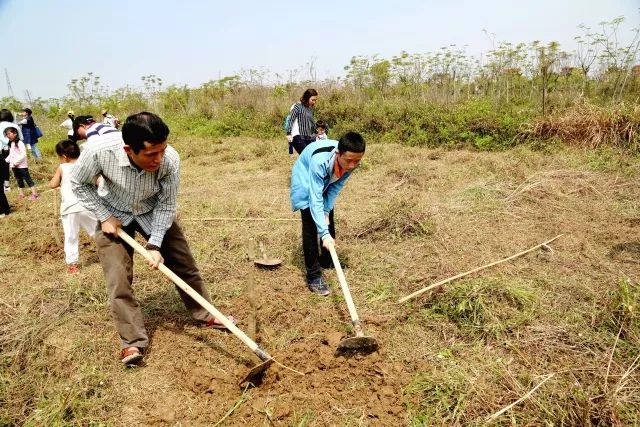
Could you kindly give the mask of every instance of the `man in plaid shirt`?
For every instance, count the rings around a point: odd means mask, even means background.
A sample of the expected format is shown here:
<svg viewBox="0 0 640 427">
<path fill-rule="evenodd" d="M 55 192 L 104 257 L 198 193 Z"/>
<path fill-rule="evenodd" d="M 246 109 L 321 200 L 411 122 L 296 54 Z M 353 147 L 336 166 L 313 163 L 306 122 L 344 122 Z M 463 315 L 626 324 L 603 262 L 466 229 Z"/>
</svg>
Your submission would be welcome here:
<svg viewBox="0 0 640 427">
<path fill-rule="evenodd" d="M 95 142 L 88 144 L 75 164 L 71 179 L 74 192 L 81 204 L 94 213 L 100 222 L 95 236 L 99 258 L 106 278 L 108 295 L 112 313 L 121 341 L 121 361 L 127 365 L 138 363 L 142 358 L 149 341 L 143 321 L 141 308 L 135 298 L 131 287 L 133 275 L 133 249 L 118 237 L 118 228 L 132 235 L 137 231 L 147 239 L 146 248 L 154 260 L 146 262 L 154 269 L 162 262 L 210 303 L 211 299 L 201 277 L 182 231 L 175 221 L 180 162 L 179 155 L 166 141 L 170 131 L 161 118 L 151 113 L 143 112 L 128 117 L 122 129 L 122 139 L 97 136 Z M 183 291 L 176 287 L 185 305 L 194 319 L 209 327 L 222 327 L 220 323 Z M 106 194 L 99 194 L 95 184 L 97 175 L 103 176 Z"/>
</svg>

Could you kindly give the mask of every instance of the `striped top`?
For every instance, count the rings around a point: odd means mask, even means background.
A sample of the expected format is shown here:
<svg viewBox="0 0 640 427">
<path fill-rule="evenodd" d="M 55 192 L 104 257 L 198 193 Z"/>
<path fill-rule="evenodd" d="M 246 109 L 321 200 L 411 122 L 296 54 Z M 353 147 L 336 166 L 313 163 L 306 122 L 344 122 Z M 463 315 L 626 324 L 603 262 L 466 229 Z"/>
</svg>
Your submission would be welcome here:
<svg viewBox="0 0 640 427">
<path fill-rule="evenodd" d="M 90 142 L 93 137 L 102 136 L 106 134 L 115 133 L 120 133 L 118 130 L 111 126 L 103 124 L 95 123 L 87 128 L 86 132 L 86 136 L 87 142 Z"/>
<path fill-rule="evenodd" d="M 291 115 L 287 129 L 287 135 L 291 135 L 293 123 L 297 120 L 299 129 L 300 136 L 313 137 L 316 132 L 315 123 L 313 117 L 313 110 L 300 102 L 296 103 L 291 111 Z"/>
<path fill-rule="evenodd" d="M 124 143 L 121 139 L 105 140 L 87 145 L 76 162 L 71 175 L 73 191 L 80 202 L 102 222 L 113 216 L 120 220 L 125 226 L 135 220 L 150 237 L 147 243 L 160 247 L 166 231 L 170 227 L 176 216 L 176 201 L 179 182 L 179 171 L 180 161 L 178 153 L 168 145 L 158 170 L 151 172 L 140 170 L 132 165 L 124 149 Z M 107 194 L 98 194 L 95 179 L 97 175 L 102 175 Z"/>
</svg>

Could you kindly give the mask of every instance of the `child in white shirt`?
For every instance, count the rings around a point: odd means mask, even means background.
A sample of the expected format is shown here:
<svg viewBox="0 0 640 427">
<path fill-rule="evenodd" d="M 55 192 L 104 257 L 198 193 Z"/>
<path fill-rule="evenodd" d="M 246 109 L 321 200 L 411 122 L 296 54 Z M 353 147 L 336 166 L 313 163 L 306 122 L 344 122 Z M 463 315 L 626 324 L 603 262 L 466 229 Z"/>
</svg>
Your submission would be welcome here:
<svg viewBox="0 0 640 427">
<path fill-rule="evenodd" d="M 96 216 L 81 205 L 72 191 L 71 175 L 74 165 L 80 154 L 80 149 L 75 141 L 63 140 L 56 145 L 55 150 L 61 162 L 49 184 L 52 189 L 60 188 L 61 198 L 60 214 L 64 232 L 64 243 L 65 259 L 68 273 L 79 273 L 79 252 L 78 248 L 80 227 L 84 229 L 90 237 L 94 236 L 98 223 Z"/>
<path fill-rule="evenodd" d="M 316 124 L 316 141 L 321 140 L 327 140 L 328 138 L 327 131 L 328 133 L 328 125 L 323 121 L 318 121 Z"/>
<path fill-rule="evenodd" d="M 30 200 L 36 200 L 38 196 L 35 185 L 29 173 L 26 150 L 24 142 L 20 138 L 20 133 L 17 126 L 9 126 L 4 129 L 4 136 L 9 140 L 9 153 L 5 160 L 13 171 L 15 177 L 18 185 L 19 198 L 23 200 L 25 196 L 23 190 L 25 186 L 25 181 L 31 190 Z"/>
</svg>

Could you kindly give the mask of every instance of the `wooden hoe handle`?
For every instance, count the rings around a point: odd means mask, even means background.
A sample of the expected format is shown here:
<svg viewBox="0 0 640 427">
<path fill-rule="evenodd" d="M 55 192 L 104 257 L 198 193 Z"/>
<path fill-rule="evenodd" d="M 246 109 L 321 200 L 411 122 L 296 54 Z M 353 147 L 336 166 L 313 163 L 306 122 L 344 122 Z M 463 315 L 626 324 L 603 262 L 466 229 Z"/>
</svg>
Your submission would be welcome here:
<svg viewBox="0 0 640 427">
<path fill-rule="evenodd" d="M 243 332 L 238 328 L 225 316 L 220 312 L 210 303 L 167 267 L 161 263 L 157 268 L 174 283 L 204 308 L 217 319 L 221 321 L 223 325 L 237 337 L 246 345 L 263 361 L 264 361 L 272 358 Z M 153 261 L 153 259 L 147 250 L 121 229 L 118 229 L 118 236 L 133 248 L 137 252 L 149 261 Z"/>
<path fill-rule="evenodd" d="M 357 312 L 343 271 L 338 258 L 334 245 L 330 243 L 329 249 L 342 291 L 345 298 L 355 331 L 357 336 L 363 336 L 364 334 L 362 330 Z"/>
</svg>

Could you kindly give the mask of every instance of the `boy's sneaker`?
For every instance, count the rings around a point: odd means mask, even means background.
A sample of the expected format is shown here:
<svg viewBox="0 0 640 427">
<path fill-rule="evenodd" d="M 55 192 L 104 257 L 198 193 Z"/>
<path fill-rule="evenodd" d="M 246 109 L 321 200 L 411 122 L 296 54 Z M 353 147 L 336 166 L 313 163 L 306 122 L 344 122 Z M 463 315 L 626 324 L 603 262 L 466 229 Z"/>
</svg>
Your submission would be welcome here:
<svg viewBox="0 0 640 427">
<path fill-rule="evenodd" d="M 79 266 L 76 264 L 69 264 L 67 267 L 67 273 L 72 274 L 76 274 L 80 272 Z"/>
<path fill-rule="evenodd" d="M 321 296 L 328 296 L 330 293 L 330 289 L 327 284 L 321 276 L 320 278 L 312 279 L 308 281 L 308 288 L 313 292 Z"/>
<path fill-rule="evenodd" d="M 35 200 L 40 196 L 37 194 L 32 194 L 29 196 L 29 200 L 33 201 Z"/>
<path fill-rule="evenodd" d="M 135 365 L 142 360 L 143 356 L 138 347 L 129 347 L 122 350 L 120 355 L 122 363 L 127 366 Z"/>
</svg>

